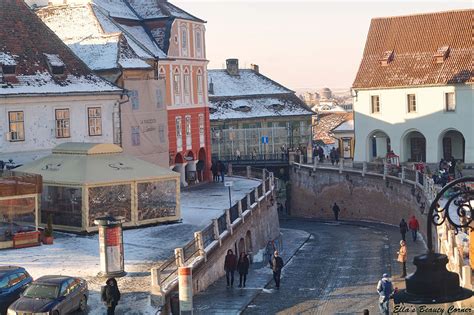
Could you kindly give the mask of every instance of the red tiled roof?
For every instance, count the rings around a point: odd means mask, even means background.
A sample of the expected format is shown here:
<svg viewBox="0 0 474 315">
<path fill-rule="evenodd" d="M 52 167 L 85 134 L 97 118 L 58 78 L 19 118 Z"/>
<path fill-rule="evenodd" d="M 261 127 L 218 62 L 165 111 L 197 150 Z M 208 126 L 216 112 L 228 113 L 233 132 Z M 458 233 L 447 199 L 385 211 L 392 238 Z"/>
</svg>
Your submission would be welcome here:
<svg viewBox="0 0 474 315">
<path fill-rule="evenodd" d="M 372 19 L 362 60 L 357 75 L 353 84 L 353 88 L 375 88 L 420 85 L 437 85 L 474 82 L 473 57 L 473 18 L 474 10 L 469 9 L 416 15 Z M 449 56 L 441 63 L 436 63 L 436 56 L 438 49 L 449 45 Z M 393 58 L 385 67 L 381 64 L 384 54 L 393 50 Z"/>
<path fill-rule="evenodd" d="M 65 75 L 72 74 L 77 76 L 90 74 L 90 71 L 69 49 L 27 6 L 23 0 L 0 0 L 0 51 L 16 57 L 17 69 L 17 75 L 34 75 L 37 71 L 44 72 L 49 72 L 48 67 L 44 53 L 51 54 L 57 54 L 66 66 L 65 69 Z"/>
</svg>

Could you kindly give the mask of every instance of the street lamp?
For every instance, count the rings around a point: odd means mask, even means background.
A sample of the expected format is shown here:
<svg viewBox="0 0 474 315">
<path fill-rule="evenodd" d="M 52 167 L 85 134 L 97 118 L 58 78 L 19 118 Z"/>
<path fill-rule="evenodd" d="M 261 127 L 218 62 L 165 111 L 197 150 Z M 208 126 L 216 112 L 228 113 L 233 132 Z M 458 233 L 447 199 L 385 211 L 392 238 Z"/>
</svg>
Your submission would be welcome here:
<svg viewBox="0 0 474 315">
<path fill-rule="evenodd" d="M 448 220 L 449 224 L 455 227 L 456 231 L 461 228 L 467 228 L 473 220 L 474 189 L 470 188 L 468 183 L 474 184 L 474 177 L 464 177 L 453 181 L 443 187 L 431 204 L 428 215 L 427 230 L 428 244 L 428 253 L 414 257 L 414 263 L 417 267 L 416 271 L 405 279 L 406 289 L 400 290 L 394 294 L 394 302 L 397 304 L 401 303 L 418 304 L 440 304 L 463 300 L 469 298 L 473 295 L 472 291 L 459 285 L 459 278 L 458 274 L 448 271 L 446 267 L 448 260 L 447 256 L 443 254 L 435 253 L 433 249 L 432 238 L 432 224 L 439 226 Z M 439 207 L 438 203 L 444 193 L 452 189 L 456 190 L 449 198 L 444 207 Z M 454 222 L 451 217 L 450 208 L 452 203 L 456 208 L 456 214 L 465 221 L 458 223 Z"/>
</svg>

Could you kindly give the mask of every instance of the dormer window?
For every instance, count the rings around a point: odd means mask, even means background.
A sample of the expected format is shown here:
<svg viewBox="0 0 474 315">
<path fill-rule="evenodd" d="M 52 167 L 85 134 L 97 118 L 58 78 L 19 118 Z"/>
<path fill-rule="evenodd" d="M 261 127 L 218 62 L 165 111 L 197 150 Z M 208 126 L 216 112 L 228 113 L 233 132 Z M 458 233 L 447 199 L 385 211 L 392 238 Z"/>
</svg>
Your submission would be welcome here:
<svg viewBox="0 0 474 315">
<path fill-rule="evenodd" d="M 65 70 L 65 66 L 62 60 L 61 60 L 57 54 L 47 54 L 45 53 L 46 60 L 51 74 L 55 76 L 59 76 L 64 75 Z"/>
<path fill-rule="evenodd" d="M 439 48 L 435 54 L 436 63 L 443 63 L 449 56 L 450 51 L 450 47 L 448 46 L 443 46 Z"/>
<path fill-rule="evenodd" d="M 386 51 L 383 53 L 381 58 L 380 61 L 381 66 L 388 66 L 389 63 L 393 60 L 394 54 L 393 50 L 388 50 L 390 51 Z"/>
<path fill-rule="evenodd" d="M 244 105 L 240 106 L 235 108 L 232 108 L 236 111 L 244 112 L 248 112 L 251 111 L 251 107 Z"/>
<path fill-rule="evenodd" d="M 284 105 L 280 104 L 273 104 L 269 106 L 274 110 L 275 110 L 279 111 L 284 109 Z"/>
<path fill-rule="evenodd" d="M 0 72 L 3 76 L 14 75 L 16 74 L 16 63 L 13 57 L 14 56 L 8 55 L 10 54 L 0 52 Z"/>
</svg>

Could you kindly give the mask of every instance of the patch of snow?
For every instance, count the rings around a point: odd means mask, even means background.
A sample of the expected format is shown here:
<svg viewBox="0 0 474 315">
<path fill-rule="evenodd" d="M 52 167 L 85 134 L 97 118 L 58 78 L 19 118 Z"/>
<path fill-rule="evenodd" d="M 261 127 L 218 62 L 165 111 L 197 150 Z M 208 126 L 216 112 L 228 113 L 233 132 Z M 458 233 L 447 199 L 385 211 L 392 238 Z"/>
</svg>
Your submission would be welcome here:
<svg viewBox="0 0 474 315">
<path fill-rule="evenodd" d="M 332 131 L 338 132 L 337 131 L 343 132 L 341 131 L 353 131 L 354 129 L 354 120 L 348 120 L 341 124 Z"/>
<path fill-rule="evenodd" d="M 107 11 L 107 13 L 111 15 L 110 16 L 118 18 L 122 18 L 134 20 L 139 20 L 139 19 L 127 5 L 123 0 L 93 0 L 93 3 L 98 6 Z"/>
<path fill-rule="evenodd" d="M 265 248 L 261 249 L 256 253 L 254 254 L 253 255 L 252 259 L 254 263 L 258 263 L 263 262 L 264 257 L 266 250 Z"/>
<path fill-rule="evenodd" d="M 11 66 L 16 65 L 16 63 L 12 55 L 9 54 L 4 52 L 0 52 L 0 65 Z"/>
</svg>

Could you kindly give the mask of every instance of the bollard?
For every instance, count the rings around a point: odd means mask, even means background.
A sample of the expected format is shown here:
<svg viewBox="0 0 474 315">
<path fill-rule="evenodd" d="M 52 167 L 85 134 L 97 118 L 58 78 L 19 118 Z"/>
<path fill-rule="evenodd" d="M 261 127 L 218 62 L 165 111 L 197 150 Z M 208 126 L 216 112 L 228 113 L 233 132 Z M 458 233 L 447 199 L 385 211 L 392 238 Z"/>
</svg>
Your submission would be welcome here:
<svg viewBox="0 0 474 315">
<path fill-rule="evenodd" d="M 228 175 L 226 176 L 232 176 L 233 174 L 233 172 L 232 163 L 229 163 L 227 169 Z"/>
<path fill-rule="evenodd" d="M 246 167 L 246 172 L 247 178 L 251 178 L 251 167 L 249 166 Z"/>
<path fill-rule="evenodd" d="M 179 294 L 179 299 L 180 315 L 193 315 L 193 292 L 192 271 L 192 267 L 180 267 L 178 270 Z"/>
<path fill-rule="evenodd" d="M 462 266 L 462 278 L 461 276 L 462 282 L 462 286 L 466 288 L 472 289 L 472 270 L 470 266 L 466 265 L 464 266 Z"/>
<path fill-rule="evenodd" d="M 367 163 L 365 162 L 363 162 L 362 169 L 362 176 L 364 177 L 367 171 Z"/>
</svg>

